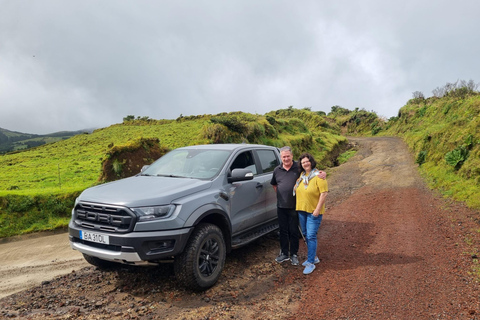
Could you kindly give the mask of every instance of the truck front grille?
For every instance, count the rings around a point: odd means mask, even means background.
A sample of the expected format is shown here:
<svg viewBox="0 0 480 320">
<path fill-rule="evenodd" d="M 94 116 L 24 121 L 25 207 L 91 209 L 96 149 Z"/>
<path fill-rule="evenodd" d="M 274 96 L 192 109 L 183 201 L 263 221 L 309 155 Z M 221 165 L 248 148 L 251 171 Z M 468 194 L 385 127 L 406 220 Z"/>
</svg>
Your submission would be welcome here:
<svg viewBox="0 0 480 320">
<path fill-rule="evenodd" d="M 85 228 L 100 231 L 104 231 L 116 233 L 123 233 L 132 231 L 136 220 L 135 214 L 128 209 L 124 207 L 108 206 L 100 204 L 86 203 L 78 203 L 74 210 L 74 219 L 76 224 L 83 228 Z"/>
</svg>

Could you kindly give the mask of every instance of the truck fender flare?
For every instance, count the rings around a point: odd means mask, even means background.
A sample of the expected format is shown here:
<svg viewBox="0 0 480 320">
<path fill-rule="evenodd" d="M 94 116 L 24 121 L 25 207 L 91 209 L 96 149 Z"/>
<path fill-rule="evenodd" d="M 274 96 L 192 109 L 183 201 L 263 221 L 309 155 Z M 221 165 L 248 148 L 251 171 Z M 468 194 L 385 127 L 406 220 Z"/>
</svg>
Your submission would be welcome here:
<svg viewBox="0 0 480 320">
<path fill-rule="evenodd" d="M 210 223 L 218 226 L 222 231 L 224 235 L 225 239 L 224 239 L 227 246 L 227 250 L 230 251 L 231 245 L 231 235 L 232 229 L 231 222 L 229 217 L 222 207 L 215 204 L 206 204 L 196 209 L 188 218 L 185 223 L 186 226 L 190 226 L 195 227 L 201 222 L 206 223 Z"/>
</svg>

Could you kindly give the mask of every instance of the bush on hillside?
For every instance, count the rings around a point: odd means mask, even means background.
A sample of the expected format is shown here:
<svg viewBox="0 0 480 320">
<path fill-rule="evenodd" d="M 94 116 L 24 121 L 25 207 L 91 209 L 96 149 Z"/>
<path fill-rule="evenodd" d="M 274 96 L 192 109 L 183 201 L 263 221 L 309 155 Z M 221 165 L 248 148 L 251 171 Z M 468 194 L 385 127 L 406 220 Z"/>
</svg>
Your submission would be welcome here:
<svg viewBox="0 0 480 320">
<path fill-rule="evenodd" d="M 213 117 L 209 120 L 214 124 L 220 124 L 228 128 L 230 131 L 235 132 L 241 135 L 241 136 L 245 136 L 247 135 L 248 127 L 247 123 L 236 116 L 220 116 L 218 117 Z"/>
<path fill-rule="evenodd" d="M 463 146 L 459 146 L 461 147 L 456 148 L 445 155 L 445 158 L 446 162 L 457 170 L 461 167 L 463 163 L 467 160 L 469 153 L 468 149 Z"/>
<path fill-rule="evenodd" d="M 228 129 L 225 125 L 214 123 L 216 124 L 205 125 L 202 130 L 203 132 L 203 137 L 210 140 L 213 144 L 227 143 L 229 139 L 233 138 Z"/>
<path fill-rule="evenodd" d="M 352 112 L 351 111 L 347 109 L 337 105 L 331 107 L 331 112 L 327 115 L 331 116 L 335 116 L 348 115 Z"/>
<path fill-rule="evenodd" d="M 423 163 L 425 163 L 427 152 L 428 151 L 423 150 L 419 152 L 416 158 L 415 163 L 419 164 L 420 167 Z"/>
<path fill-rule="evenodd" d="M 479 84 L 477 84 L 472 80 L 467 81 L 463 80 L 458 80 L 453 83 L 446 83 L 443 87 L 439 87 L 435 88 L 432 92 L 434 97 L 438 98 L 447 97 L 456 97 L 463 98 L 467 96 L 467 95 L 478 94 L 478 91 L 477 91 Z"/>
</svg>

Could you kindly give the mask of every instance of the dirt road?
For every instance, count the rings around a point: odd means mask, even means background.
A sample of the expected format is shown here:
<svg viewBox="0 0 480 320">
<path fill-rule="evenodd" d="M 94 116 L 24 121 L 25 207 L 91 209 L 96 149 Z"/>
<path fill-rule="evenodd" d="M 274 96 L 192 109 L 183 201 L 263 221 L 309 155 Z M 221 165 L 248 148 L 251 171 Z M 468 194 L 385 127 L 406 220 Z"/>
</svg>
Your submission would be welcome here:
<svg viewBox="0 0 480 320">
<path fill-rule="evenodd" d="M 301 267 L 295 267 L 287 263 L 277 264 L 273 260 L 278 252 L 278 238 L 273 234 L 228 255 L 225 269 L 217 285 L 203 293 L 194 293 L 177 286 L 170 264 L 154 268 L 121 268 L 107 272 L 86 265 L 77 253 L 69 249 L 66 237 L 60 235 L 0 245 L 0 270 L 1 282 L 0 317 L 76 319 L 153 319 L 159 317 L 170 319 L 473 319 L 480 318 L 480 292 L 475 273 L 478 268 L 477 257 L 480 240 L 478 220 L 480 212 L 467 209 L 462 205 L 446 201 L 430 192 L 419 177 L 413 159 L 400 139 L 393 138 L 356 138 L 351 140 L 359 145 L 359 153 L 347 163 L 330 171 L 328 178 L 330 192 L 327 201 L 327 212 L 320 229 L 318 255 L 322 261 L 311 275 L 303 276 Z M 305 260 L 306 249 L 302 242 L 299 256 Z"/>
<path fill-rule="evenodd" d="M 73 270 L 88 266 L 80 253 L 71 249 L 69 245 L 68 236 L 65 232 L 61 233 L 41 236 L 37 235 L 26 237 L 6 243 L 0 245 L 0 282 L 0 299 L 11 294 L 40 284 L 44 281 L 50 280 L 59 275 L 69 273 Z"/>
</svg>

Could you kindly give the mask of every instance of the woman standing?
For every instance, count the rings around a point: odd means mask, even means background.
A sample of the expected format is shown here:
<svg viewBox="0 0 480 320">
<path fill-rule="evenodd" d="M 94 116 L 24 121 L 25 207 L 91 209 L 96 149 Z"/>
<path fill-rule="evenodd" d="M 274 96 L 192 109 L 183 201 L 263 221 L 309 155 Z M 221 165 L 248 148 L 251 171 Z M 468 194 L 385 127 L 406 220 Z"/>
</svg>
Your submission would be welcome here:
<svg viewBox="0 0 480 320">
<path fill-rule="evenodd" d="M 325 203 L 328 192 L 328 186 L 327 181 L 318 177 L 319 171 L 316 167 L 316 162 L 310 153 L 305 153 L 300 156 L 299 161 L 303 170 L 294 187 L 294 196 L 296 193 L 296 208 L 299 218 L 301 230 L 306 239 L 308 254 L 307 260 L 302 264 L 305 268 L 303 274 L 310 274 L 315 268 L 315 263 L 320 262 L 316 255 L 317 245 L 317 233 L 320 226 L 325 208 Z"/>
</svg>

